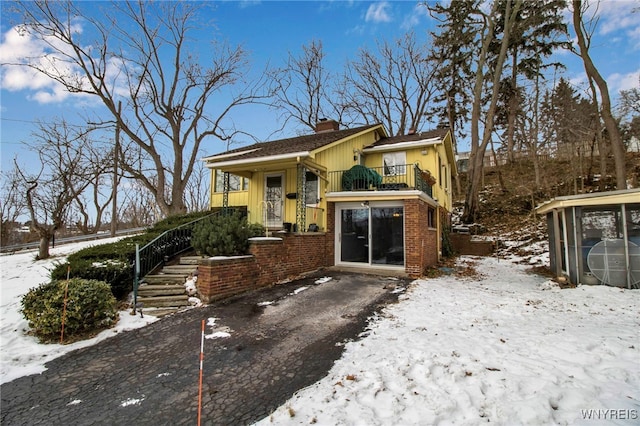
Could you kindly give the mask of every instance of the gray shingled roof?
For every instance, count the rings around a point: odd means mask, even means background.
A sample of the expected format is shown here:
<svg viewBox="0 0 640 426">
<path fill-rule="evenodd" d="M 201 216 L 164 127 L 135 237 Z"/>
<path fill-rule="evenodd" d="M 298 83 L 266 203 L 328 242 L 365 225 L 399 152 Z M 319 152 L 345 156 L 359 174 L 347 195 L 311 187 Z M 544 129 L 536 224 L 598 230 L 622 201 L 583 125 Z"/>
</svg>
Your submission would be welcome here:
<svg viewBox="0 0 640 426">
<path fill-rule="evenodd" d="M 249 152 L 228 158 L 222 158 L 218 161 L 225 161 L 231 159 L 235 160 L 264 157 L 306 151 L 312 151 L 371 128 L 379 126 L 379 124 L 373 124 L 350 129 L 323 132 L 307 135 L 254 144 L 249 146 L 246 146 L 210 156 L 214 163 L 217 155 L 223 155 L 232 154 L 238 152 L 249 151 Z"/>
</svg>

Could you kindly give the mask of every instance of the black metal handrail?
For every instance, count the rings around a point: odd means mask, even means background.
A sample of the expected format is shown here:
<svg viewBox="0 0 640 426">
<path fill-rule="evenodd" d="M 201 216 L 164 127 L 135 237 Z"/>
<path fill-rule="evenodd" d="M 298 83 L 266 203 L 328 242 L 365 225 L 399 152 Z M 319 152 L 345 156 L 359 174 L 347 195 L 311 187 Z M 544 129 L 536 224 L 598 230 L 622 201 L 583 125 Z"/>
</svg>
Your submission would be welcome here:
<svg viewBox="0 0 640 426">
<path fill-rule="evenodd" d="M 366 167 L 370 172 L 372 177 L 362 176 L 351 177 L 346 185 L 343 176 L 351 171 L 347 170 L 336 171 L 328 173 L 329 183 L 329 191 L 334 191 L 338 192 L 347 191 L 386 191 L 409 190 L 419 190 L 432 197 L 432 183 L 428 182 L 431 176 L 427 171 L 423 171 L 417 164 L 407 164 L 383 167 Z"/>
<path fill-rule="evenodd" d="M 199 222 L 210 217 L 224 213 L 227 214 L 231 211 L 225 210 L 221 210 L 207 215 L 164 232 L 141 248 L 136 243 L 136 251 L 134 267 L 133 300 L 133 312 L 135 313 L 137 302 L 137 294 L 140 281 L 146 275 L 171 258 L 191 248 L 191 237 L 194 226 Z"/>
</svg>

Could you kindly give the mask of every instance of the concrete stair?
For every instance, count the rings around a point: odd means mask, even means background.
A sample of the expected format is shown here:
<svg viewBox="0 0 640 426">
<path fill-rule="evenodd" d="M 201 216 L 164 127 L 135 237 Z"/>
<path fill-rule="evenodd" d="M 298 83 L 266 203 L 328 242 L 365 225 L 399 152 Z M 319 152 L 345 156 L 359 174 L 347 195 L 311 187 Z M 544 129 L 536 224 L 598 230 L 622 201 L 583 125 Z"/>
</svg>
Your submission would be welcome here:
<svg viewBox="0 0 640 426">
<path fill-rule="evenodd" d="M 196 273 L 198 261 L 202 258 L 199 256 L 184 256 L 179 258 L 177 263 L 166 265 L 160 270 L 144 277 L 139 285 L 137 301 L 139 305 L 138 310 L 142 307 L 142 315 L 146 314 L 161 317 L 187 309 L 190 305 L 188 301 L 189 297 L 185 289 L 184 284 L 189 277 Z"/>
</svg>

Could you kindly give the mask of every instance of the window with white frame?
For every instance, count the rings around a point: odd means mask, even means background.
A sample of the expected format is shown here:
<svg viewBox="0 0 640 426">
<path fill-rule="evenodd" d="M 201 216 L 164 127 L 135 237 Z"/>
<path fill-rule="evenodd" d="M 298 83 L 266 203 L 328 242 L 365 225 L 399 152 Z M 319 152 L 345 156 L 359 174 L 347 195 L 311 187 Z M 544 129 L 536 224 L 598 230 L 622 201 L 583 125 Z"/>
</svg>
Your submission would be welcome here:
<svg viewBox="0 0 640 426">
<path fill-rule="evenodd" d="M 406 172 L 406 152 L 401 152 L 383 153 L 382 159 L 383 161 L 383 176 L 404 175 Z"/>
<path fill-rule="evenodd" d="M 306 171 L 305 180 L 305 204 L 308 206 L 316 206 L 319 202 L 320 197 L 319 192 L 319 179 L 317 175 L 311 172 Z"/>
</svg>

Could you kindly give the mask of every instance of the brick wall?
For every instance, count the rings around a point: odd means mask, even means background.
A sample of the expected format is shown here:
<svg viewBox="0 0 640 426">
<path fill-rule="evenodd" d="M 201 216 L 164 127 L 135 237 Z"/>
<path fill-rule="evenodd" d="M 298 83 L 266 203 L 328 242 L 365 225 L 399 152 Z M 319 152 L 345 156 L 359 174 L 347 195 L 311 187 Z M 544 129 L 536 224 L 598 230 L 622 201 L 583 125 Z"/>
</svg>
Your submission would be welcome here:
<svg viewBox="0 0 640 426">
<path fill-rule="evenodd" d="M 276 284 L 287 279 L 291 279 L 308 272 L 333 264 L 332 259 L 328 264 L 327 249 L 327 235 L 323 233 L 310 233 L 306 234 L 282 234 L 281 238 L 251 240 L 249 255 L 245 256 L 211 258 L 200 261 L 198 268 L 198 275 L 197 286 L 201 299 L 206 303 L 259 288 Z"/>
<path fill-rule="evenodd" d="M 405 224 L 405 270 L 408 276 L 412 278 L 416 278 L 421 277 L 426 267 L 437 265 L 439 256 L 437 242 L 437 230 L 428 227 L 428 207 L 427 203 L 419 199 L 413 199 L 409 200 L 405 200 L 404 206 Z"/>
<path fill-rule="evenodd" d="M 485 256 L 489 256 L 494 252 L 495 246 L 494 242 L 490 241 L 479 241 L 471 240 L 471 235 L 467 234 L 461 234 L 451 233 L 450 238 L 453 248 L 457 254 L 464 255 Z"/>
<path fill-rule="evenodd" d="M 240 257 L 218 258 L 202 259 L 198 266 L 198 279 L 196 284 L 200 298 L 205 303 L 224 298 L 256 288 L 256 271 L 255 258 L 252 256 L 244 256 Z"/>
<path fill-rule="evenodd" d="M 326 243 L 325 241 L 326 249 L 326 260 L 328 265 L 335 265 L 335 232 L 336 228 L 335 207 L 335 202 L 327 202 L 327 222 Z"/>
<path fill-rule="evenodd" d="M 281 234 L 281 238 L 251 240 L 249 256 L 207 259 L 202 260 L 198 268 L 199 272 L 197 286 L 202 300 L 206 303 L 277 283 L 323 267 L 334 265 L 335 247 L 335 203 L 327 203 L 327 233 Z M 405 271 L 410 278 L 421 277 L 427 267 L 436 265 L 439 259 L 438 246 L 438 233 L 436 229 L 428 227 L 428 206 L 425 201 L 418 199 L 405 200 L 404 208 L 405 218 Z"/>
</svg>

